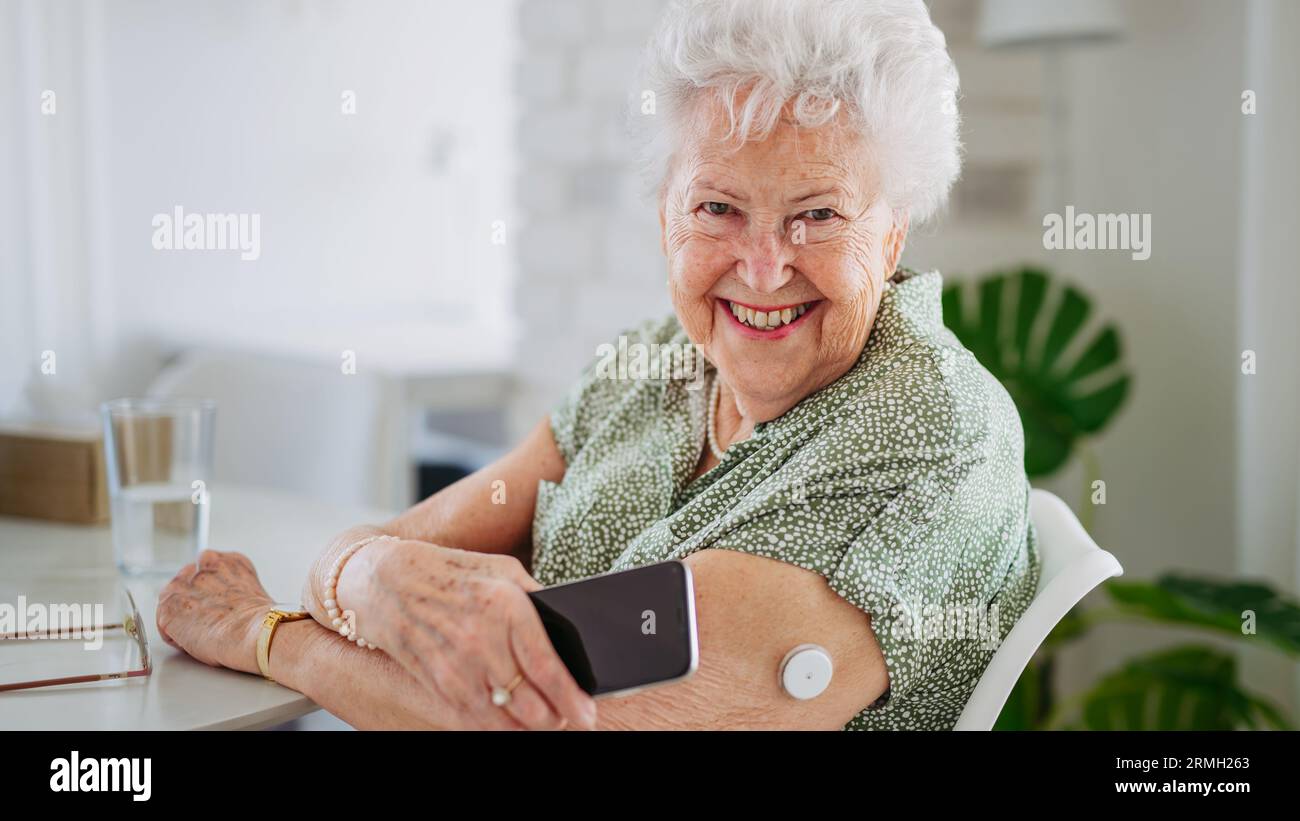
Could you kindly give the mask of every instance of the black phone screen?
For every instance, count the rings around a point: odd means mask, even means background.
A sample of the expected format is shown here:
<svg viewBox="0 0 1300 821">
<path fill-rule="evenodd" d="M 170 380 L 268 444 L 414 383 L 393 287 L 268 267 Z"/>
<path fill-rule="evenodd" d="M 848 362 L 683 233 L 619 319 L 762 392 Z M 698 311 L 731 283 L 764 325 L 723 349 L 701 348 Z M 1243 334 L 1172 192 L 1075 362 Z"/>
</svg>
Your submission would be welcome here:
<svg viewBox="0 0 1300 821">
<path fill-rule="evenodd" d="M 674 561 L 603 575 L 530 593 L 554 647 L 582 689 L 593 696 L 626 690 L 686 676 L 693 671 L 697 657 L 692 587 L 688 568 L 680 562 Z"/>
</svg>

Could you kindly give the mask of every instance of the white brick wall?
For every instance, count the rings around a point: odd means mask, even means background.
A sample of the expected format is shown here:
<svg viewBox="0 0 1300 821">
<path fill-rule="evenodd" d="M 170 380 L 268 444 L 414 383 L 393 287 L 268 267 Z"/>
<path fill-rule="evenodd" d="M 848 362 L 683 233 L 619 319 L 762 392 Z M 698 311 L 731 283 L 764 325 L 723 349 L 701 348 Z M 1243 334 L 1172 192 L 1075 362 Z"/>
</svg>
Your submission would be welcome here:
<svg viewBox="0 0 1300 821">
<path fill-rule="evenodd" d="M 520 23 L 521 33 L 526 43 L 552 47 L 561 47 L 581 42 L 583 38 L 593 27 L 590 0 L 524 0 L 520 5 Z"/>
<path fill-rule="evenodd" d="M 520 392 L 511 417 L 517 432 L 532 425 L 549 410 L 595 353 L 596 346 L 613 338 L 619 330 L 669 310 L 656 214 L 650 204 L 639 200 L 632 152 L 624 131 L 624 107 L 635 82 L 635 62 L 664 4 L 661 0 L 519 0 L 519 52 L 516 79 L 519 116 L 517 139 L 521 157 L 516 192 L 521 225 L 516 235 L 517 277 L 515 307 L 520 323 Z"/>
</svg>

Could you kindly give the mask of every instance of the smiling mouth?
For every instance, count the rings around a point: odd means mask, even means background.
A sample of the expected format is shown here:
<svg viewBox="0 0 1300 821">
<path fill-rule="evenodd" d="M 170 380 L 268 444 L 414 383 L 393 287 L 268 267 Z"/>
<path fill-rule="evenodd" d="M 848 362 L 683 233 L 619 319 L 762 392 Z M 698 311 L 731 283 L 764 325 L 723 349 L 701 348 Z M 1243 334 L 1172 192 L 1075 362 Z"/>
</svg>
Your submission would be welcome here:
<svg viewBox="0 0 1300 821">
<path fill-rule="evenodd" d="M 741 325 L 760 331 L 774 331 L 797 322 L 805 313 L 816 305 L 818 301 L 814 301 L 766 309 L 747 306 L 723 299 L 723 305 Z"/>
</svg>

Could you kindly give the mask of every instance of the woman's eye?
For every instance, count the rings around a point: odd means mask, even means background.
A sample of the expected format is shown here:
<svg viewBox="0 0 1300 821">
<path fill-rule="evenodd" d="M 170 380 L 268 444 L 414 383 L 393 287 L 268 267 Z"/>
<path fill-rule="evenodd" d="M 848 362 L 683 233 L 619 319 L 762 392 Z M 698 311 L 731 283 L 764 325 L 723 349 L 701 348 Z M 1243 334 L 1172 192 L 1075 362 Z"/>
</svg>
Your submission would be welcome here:
<svg viewBox="0 0 1300 821">
<path fill-rule="evenodd" d="M 837 216 L 836 212 L 830 208 L 820 208 L 804 212 L 804 216 L 812 220 L 817 222 L 829 220 Z"/>
<path fill-rule="evenodd" d="M 704 207 L 709 214 L 716 216 L 723 216 L 729 214 L 731 209 L 730 204 L 718 202 L 705 202 Z"/>
</svg>

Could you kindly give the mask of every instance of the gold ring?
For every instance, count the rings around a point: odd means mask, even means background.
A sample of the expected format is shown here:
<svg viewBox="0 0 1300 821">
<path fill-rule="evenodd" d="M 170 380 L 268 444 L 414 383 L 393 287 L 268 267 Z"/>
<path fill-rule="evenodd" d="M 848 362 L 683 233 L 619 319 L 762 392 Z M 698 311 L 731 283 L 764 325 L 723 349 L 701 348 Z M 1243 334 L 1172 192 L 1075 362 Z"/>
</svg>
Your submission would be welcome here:
<svg viewBox="0 0 1300 821">
<path fill-rule="evenodd" d="M 512 691 L 523 681 L 523 676 L 521 672 L 507 685 L 503 687 L 494 685 L 492 689 L 492 702 L 495 706 L 504 708 L 509 705 L 512 699 Z"/>
</svg>

